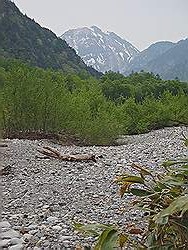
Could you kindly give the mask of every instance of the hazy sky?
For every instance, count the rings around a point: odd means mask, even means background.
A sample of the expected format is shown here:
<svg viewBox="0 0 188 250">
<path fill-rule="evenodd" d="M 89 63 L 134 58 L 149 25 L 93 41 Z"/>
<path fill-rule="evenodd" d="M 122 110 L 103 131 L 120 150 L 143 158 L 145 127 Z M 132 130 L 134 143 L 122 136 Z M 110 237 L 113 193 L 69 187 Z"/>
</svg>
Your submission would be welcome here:
<svg viewBox="0 0 188 250">
<path fill-rule="evenodd" d="M 177 41 L 186 37 L 188 37 L 188 0 L 13 0 L 25 15 L 25 13 L 41 25 L 50 29 L 58 35 L 60 35 L 69 29 L 79 27 L 96 25 L 97 26 L 105 31 L 113 31 L 134 44 L 138 48 L 142 50 L 147 47 L 152 43 L 161 40 Z"/>
</svg>

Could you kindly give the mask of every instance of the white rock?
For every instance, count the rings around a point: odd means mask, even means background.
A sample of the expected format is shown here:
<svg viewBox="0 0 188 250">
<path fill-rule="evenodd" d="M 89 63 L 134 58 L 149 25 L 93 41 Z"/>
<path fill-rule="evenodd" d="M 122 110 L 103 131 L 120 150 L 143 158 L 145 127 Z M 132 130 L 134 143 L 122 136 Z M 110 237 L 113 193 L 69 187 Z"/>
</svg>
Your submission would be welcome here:
<svg viewBox="0 0 188 250">
<path fill-rule="evenodd" d="M 47 205 L 44 205 L 42 208 L 45 210 L 49 208 L 51 206 Z"/>
<path fill-rule="evenodd" d="M 61 242 L 64 244 L 69 244 L 71 242 L 69 240 L 65 240 Z"/>
<path fill-rule="evenodd" d="M 28 233 L 27 233 L 23 235 L 22 239 L 25 241 L 28 241 L 34 236 Z"/>
<path fill-rule="evenodd" d="M 59 239 L 61 242 L 64 242 L 68 240 L 71 240 L 73 238 L 70 236 L 60 236 Z"/>
<path fill-rule="evenodd" d="M 10 217 L 12 219 L 17 219 L 23 216 L 21 215 L 23 214 L 15 214 Z M 13 202 L 15 202 L 14 200 Z"/>
<path fill-rule="evenodd" d="M 22 244 L 24 242 L 23 239 L 19 238 L 12 238 L 11 241 L 12 246 L 13 245 Z"/>
<path fill-rule="evenodd" d="M 2 229 L 6 228 L 4 229 L 9 229 L 11 226 L 9 222 L 7 221 L 1 221 L 0 224 L 0 228 Z"/>
<path fill-rule="evenodd" d="M 22 250 L 23 249 L 23 245 L 22 244 L 19 244 L 9 247 L 9 250 Z"/>
<path fill-rule="evenodd" d="M 27 227 L 29 230 L 33 230 L 37 228 L 39 226 L 35 224 L 32 224 Z"/>
<path fill-rule="evenodd" d="M 60 226 L 56 225 L 51 228 L 54 230 L 59 231 L 63 228 Z"/>
<path fill-rule="evenodd" d="M 6 240 L 8 239 L 3 239 L 5 240 L 0 240 L 0 249 L 6 247 L 7 247 L 11 244 L 11 240 L 10 239 Z"/>
<path fill-rule="evenodd" d="M 1 238 L 4 239 L 18 238 L 19 237 L 19 233 L 16 231 L 12 229 L 9 230 L 5 232 L 2 232 L 1 234 Z"/>
<path fill-rule="evenodd" d="M 56 217 L 51 216 L 47 218 L 47 222 L 50 223 L 58 222 L 58 218 Z"/>
</svg>

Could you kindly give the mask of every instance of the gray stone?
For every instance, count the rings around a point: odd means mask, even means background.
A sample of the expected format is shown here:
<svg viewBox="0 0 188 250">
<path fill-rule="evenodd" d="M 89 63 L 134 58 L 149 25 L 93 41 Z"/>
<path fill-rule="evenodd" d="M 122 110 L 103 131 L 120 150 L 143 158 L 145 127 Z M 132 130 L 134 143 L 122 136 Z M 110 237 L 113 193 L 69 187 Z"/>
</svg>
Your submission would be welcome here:
<svg viewBox="0 0 188 250">
<path fill-rule="evenodd" d="M 46 240 L 43 242 L 43 246 L 46 247 L 48 247 L 50 245 L 50 241 Z"/>
<path fill-rule="evenodd" d="M 19 233 L 16 231 L 12 229 L 9 230 L 5 232 L 2 232 L 1 234 L 1 238 L 4 239 L 18 238 L 19 237 Z"/>
<path fill-rule="evenodd" d="M 23 235 L 22 239 L 25 241 L 30 241 L 33 236 L 32 234 L 27 233 Z"/>
<path fill-rule="evenodd" d="M 21 215 L 23 214 L 15 214 L 10 217 L 12 219 L 17 219 L 23 216 Z M 13 202 L 15 202 L 14 200 Z"/>
<path fill-rule="evenodd" d="M 0 224 L 0 228 L 2 229 L 6 228 L 4 229 L 9 229 L 11 226 L 9 222 L 7 221 L 1 221 Z"/>
<path fill-rule="evenodd" d="M 63 242 L 67 240 L 71 240 L 72 238 L 72 236 L 60 236 L 59 239 L 62 243 Z"/>
<path fill-rule="evenodd" d="M 58 231 L 62 230 L 62 227 L 58 225 L 56 225 L 52 227 L 52 229 Z"/>
<path fill-rule="evenodd" d="M 50 208 L 50 206 L 48 205 L 44 205 L 42 208 L 45 210 Z"/>
<path fill-rule="evenodd" d="M 31 230 L 28 232 L 32 235 L 34 235 L 39 231 L 37 230 Z"/>
<path fill-rule="evenodd" d="M 37 224 L 32 224 L 28 226 L 27 229 L 32 230 L 36 229 L 38 226 Z"/>
<path fill-rule="evenodd" d="M 8 240 L 6 239 L 2 240 L 0 240 L 0 248 L 8 247 L 11 243 L 11 241 L 9 238 Z"/>
<path fill-rule="evenodd" d="M 56 217 L 50 216 L 52 217 L 48 217 L 47 220 L 48 223 L 53 223 L 58 222 L 58 218 Z"/>
<path fill-rule="evenodd" d="M 24 242 L 23 239 L 19 238 L 13 238 L 12 237 L 11 242 L 12 245 L 21 244 Z"/>
<path fill-rule="evenodd" d="M 65 240 L 61 242 L 65 245 L 66 243 L 66 245 L 70 244 L 70 241 L 66 240 Z"/>
<path fill-rule="evenodd" d="M 22 250 L 23 249 L 23 245 L 22 244 L 19 244 L 9 247 L 9 250 Z"/>
</svg>

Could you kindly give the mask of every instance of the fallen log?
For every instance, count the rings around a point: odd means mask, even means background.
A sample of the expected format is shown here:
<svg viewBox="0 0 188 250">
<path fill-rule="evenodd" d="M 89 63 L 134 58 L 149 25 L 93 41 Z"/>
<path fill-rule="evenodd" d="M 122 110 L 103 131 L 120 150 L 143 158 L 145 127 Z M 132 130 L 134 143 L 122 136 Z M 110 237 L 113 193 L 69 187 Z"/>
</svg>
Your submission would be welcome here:
<svg viewBox="0 0 188 250">
<path fill-rule="evenodd" d="M 53 148 L 47 146 L 40 149 L 36 150 L 47 157 L 55 158 L 64 161 L 73 161 L 77 162 L 86 161 L 91 161 L 96 162 L 96 158 L 95 155 L 89 154 L 83 154 L 67 155 L 63 155 L 57 150 Z"/>
</svg>

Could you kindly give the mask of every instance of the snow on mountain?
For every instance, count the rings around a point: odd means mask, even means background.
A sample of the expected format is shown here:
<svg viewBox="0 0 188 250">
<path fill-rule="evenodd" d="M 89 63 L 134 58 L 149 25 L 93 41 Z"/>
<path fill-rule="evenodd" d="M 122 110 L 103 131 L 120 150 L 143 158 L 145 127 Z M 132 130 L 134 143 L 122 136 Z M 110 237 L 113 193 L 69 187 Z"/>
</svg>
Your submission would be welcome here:
<svg viewBox="0 0 188 250">
<path fill-rule="evenodd" d="M 130 43 L 123 39 L 113 32 L 104 32 L 96 26 L 89 27 L 91 28 L 86 27 L 68 30 L 60 37 L 63 39 L 69 44 L 69 46 L 74 48 L 78 54 L 88 66 L 92 66 L 94 68 L 99 71 L 104 72 L 111 70 L 117 72 L 117 71 L 121 72 L 125 72 L 132 58 L 138 54 L 139 50 Z"/>
</svg>

